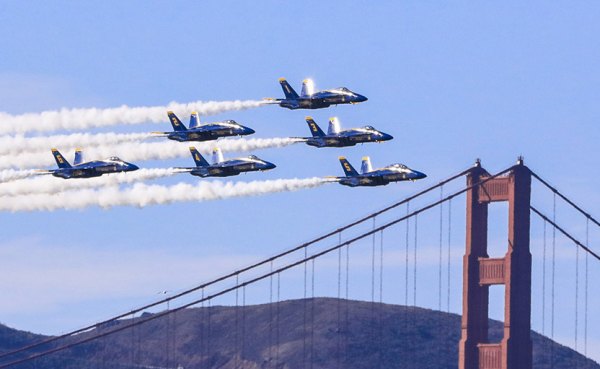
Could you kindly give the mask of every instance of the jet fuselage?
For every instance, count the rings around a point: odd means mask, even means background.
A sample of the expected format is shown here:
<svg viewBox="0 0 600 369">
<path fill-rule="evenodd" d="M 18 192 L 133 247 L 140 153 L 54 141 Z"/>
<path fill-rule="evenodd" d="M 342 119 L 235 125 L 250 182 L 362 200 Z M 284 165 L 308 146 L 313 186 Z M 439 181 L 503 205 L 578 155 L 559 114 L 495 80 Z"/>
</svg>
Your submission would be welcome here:
<svg viewBox="0 0 600 369">
<path fill-rule="evenodd" d="M 345 88 L 342 88 L 334 90 L 320 91 L 308 96 L 303 96 L 293 99 L 284 99 L 278 100 L 280 106 L 293 110 L 298 109 L 317 109 L 326 108 L 332 105 L 345 104 L 356 104 L 362 102 L 367 101 L 367 97 L 355 93 Z"/>
<path fill-rule="evenodd" d="M 221 177 L 234 176 L 244 172 L 261 171 L 269 170 L 275 168 L 275 164 L 263 160 L 256 157 L 252 157 L 232 159 L 216 163 L 206 166 L 202 166 L 191 168 L 190 174 L 202 177 Z"/>
<path fill-rule="evenodd" d="M 378 131 L 369 126 L 364 128 L 348 129 L 335 134 L 329 134 L 322 136 L 306 137 L 306 143 L 311 146 L 319 147 L 344 147 L 353 146 L 360 143 L 379 142 L 387 141 L 393 139 L 391 135 Z"/>
<path fill-rule="evenodd" d="M 234 122 L 218 122 L 212 123 L 204 124 L 195 128 L 191 128 L 184 131 L 175 131 L 166 133 L 168 138 L 179 142 L 196 141 L 206 141 L 215 140 L 222 137 L 241 136 L 252 134 L 256 132 L 250 128 L 240 125 Z"/>
<path fill-rule="evenodd" d="M 110 158 L 112 159 L 92 161 L 73 166 L 69 168 L 63 168 L 55 169 L 50 171 L 53 176 L 65 179 L 76 178 L 87 178 L 98 177 L 107 174 L 113 173 L 134 171 L 139 169 L 136 165 L 123 161 L 117 158 Z"/>
</svg>

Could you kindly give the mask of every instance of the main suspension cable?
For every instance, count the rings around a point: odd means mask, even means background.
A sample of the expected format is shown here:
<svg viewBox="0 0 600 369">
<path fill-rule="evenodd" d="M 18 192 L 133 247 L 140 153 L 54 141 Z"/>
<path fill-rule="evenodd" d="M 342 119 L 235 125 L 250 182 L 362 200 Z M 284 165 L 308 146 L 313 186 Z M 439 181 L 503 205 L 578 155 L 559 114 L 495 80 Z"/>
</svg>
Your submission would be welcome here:
<svg viewBox="0 0 600 369">
<path fill-rule="evenodd" d="M 538 175 L 534 172 L 530 170 L 531 175 L 552 191 L 570 205 L 586 217 L 590 221 L 591 221 L 600 227 L 600 222 L 593 217 L 588 213 L 578 206 L 564 195 L 561 193 L 554 187 L 544 180 Z"/>
<path fill-rule="evenodd" d="M 546 216 L 542 214 L 539 210 L 532 206 L 529 206 L 531 210 L 551 225 L 557 230 L 561 233 L 568 238 L 579 247 L 586 251 L 587 255 L 590 255 L 596 259 L 600 261 L 600 255 L 591 250 L 588 246 L 582 243 L 576 239 L 562 228 L 555 223 Z"/>
</svg>

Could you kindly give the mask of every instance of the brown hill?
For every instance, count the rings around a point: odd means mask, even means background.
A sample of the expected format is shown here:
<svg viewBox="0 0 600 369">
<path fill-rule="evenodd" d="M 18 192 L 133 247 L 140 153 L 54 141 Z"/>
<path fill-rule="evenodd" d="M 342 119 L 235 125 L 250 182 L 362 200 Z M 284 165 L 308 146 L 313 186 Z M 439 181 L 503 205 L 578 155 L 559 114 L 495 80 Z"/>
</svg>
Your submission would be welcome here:
<svg viewBox="0 0 600 369">
<path fill-rule="evenodd" d="M 134 328 L 35 362 L 16 366 L 20 368 L 103 368 L 182 368 L 265 369 L 331 369 L 351 367 L 355 369 L 402 368 L 457 368 L 457 346 L 460 333 L 460 316 L 426 309 L 357 301 L 340 300 L 329 298 L 316 298 L 234 308 L 221 306 L 188 309 Z M 550 361 L 554 356 L 554 369 L 573 368 L 600 369 L 600 365 L 532 331 L 534 350 L 534 368 L 551 368 Z M 3 327 L 0 331 L 0 350 L 4 352 L 41 337 Z M 490 320 L 490 341 L 498 341 L 502 332 L 502 323 Z M 110 329 L 104 327 L 80 337 Z M 129 320 L 114 324 L 128 324 Z"/>
</svg>

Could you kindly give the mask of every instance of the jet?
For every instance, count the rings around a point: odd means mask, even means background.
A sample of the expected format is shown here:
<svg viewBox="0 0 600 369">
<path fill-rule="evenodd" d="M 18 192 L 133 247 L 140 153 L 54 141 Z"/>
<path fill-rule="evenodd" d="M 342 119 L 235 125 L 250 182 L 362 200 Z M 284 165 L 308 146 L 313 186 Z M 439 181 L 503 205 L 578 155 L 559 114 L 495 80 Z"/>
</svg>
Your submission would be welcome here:
<svg viewBox="0 0 600 369">
<path fill-rule="evenodd" d="M 42 172 L 53 176 L 65 179 L 76 178 L 85 178 L 98 177 L 104 174 L 134 171 L 140 169 L 136 165 L 126 162 L 115 156 L 102 160 L 96 160 L 87 162 L 83 162 L 83 157 L 81 149 L 76 149 L 73 165 L 70 164 L 57 149 L 53 148 L 51 151 L 59 168 Z"/>
<path fill-rule="evenodd" d="M 328 130 L 326 135 L 319 126 L 315 122 L 312 117 L 308 116 L 306 120 L 313 137 L 304 138 L 306 143 L 311 146 L 320 147 L 342 147 L 353 146 L 358 143 L 373 142 L 381 142 L 393 139 L 393 136 L 379 131 L 371 126 L 341 130 L 339 121 L 336 117 L 330 118 Z"/>
<path fill-rule="evenodd" d="M 167 113 L 174 131 L 170 132 L 153 132 L 154 135 L 158 135 L 165 136 L 170 139 L 181 142 L 190 141 L 204 141 L 215 140 L 221 137 L 250 135 L 256 132 L 250 128 L 243 126 L 232 120 L 202 124 L 200 124 L 200 118 L 197 112 L 191 113 L 189 129 L 186 127 L 172 111 L 168 111 Z"/>
<path fill-rule="evenodd" d="M 284 77 L 279 80 L 285 95 L 285 99 L 266 98 L 265 101 L 290 109 L 316 109 L 328 107 L 332 105 L 343 104 L 355 104 L 369 100 L 365 96 L 355 93 L 344 87 L 314 92 L 314 86 L 311 79 L 303 80 L 302 90 L 300 96 L 289 84 Z"/>
<path fill-rule="evenodd" d="M 247 157 L 224 160 L 220 149 L 216 148 L 213 151 L 213 164 L 209 164 L 201 154 L 197 150 L 195 147 L 188 148 L 197 167 L 187 168 L 176 168 L 184 172 L 188 172 L 192 175 L 202 177 L 222 177 L 238 175 L 243 172 L 260 171 L 264 171 L 272 169 L 276 167 L 276 165 L 261 159 L 253 155 Z"/>
<path fill-rule="evenodd" d="M 360 175 L 344 157 L 339 157 L 339 160 L 345 173 L 346 177 L 335 177 L 340 184 L 352 187 L 363 186 L 375 186 L 386 185 L 392 182 L 409 180 L 413 181 L 425 178 L 426 174 L 413 170 L 402 164 L 393 164 L 379 169 L 373 170 L 369 157 L 363 157 Z"/>
</svg>

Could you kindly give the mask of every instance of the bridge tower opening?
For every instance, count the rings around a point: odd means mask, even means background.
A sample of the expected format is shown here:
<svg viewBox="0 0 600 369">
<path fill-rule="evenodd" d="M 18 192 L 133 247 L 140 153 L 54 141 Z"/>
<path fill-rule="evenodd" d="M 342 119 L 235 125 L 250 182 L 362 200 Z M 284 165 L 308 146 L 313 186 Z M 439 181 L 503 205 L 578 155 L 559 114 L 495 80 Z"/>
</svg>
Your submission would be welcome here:
<svg viewBox="0 0 600 369">
<path fill-rule="evenodd" d="M 466 230 L 466 252 L 463 258 L 463 312 L 461 324 L 461 338 L 459 342 L 459 369 L 532 369 L 532 346 L 530 334 L 531 324 L 531 281 L 530 222 L 531 173 L 520 157 L 518 163 L 508 175 L 487 180 L 490 175 L 478 162 L 467 177 L 467 186 L 472 187 L 467 193 Z M 487 248 L 488 204 L 501 201 L 508 201 L 508 234 L 507 251 L 503 258 L 489 258 Z M 489 289 L 491 285 L 505 285 L 504 334 L 501 342 L 489 342 L 488 334 L 489 300 Z"/>
</svg>

